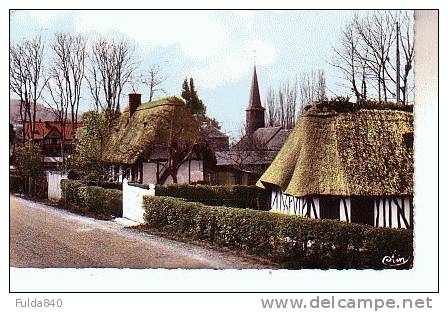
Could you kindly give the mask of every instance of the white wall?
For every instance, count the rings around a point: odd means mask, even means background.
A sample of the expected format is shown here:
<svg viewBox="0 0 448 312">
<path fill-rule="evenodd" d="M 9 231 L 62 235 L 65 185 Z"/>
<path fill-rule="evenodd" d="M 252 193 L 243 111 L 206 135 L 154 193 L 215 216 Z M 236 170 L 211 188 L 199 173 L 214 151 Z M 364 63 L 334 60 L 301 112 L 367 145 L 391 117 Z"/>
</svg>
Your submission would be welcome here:
<svg viewBox="0 0 448 312">
<path fill-rule="evenodd" d="M 58 201 L 61 199 L 62 195 L 61 184 L 61 180 L 67 178 L 67 174 L 61 172 L 55 171 L 49 171 L 47 172 L 48 194 L 48 199 L 52 201 Z"/>
<path fill-rule="evenodd" d="M 155 196 L 155 186 L 152 184 L 149 185 L 149 189 L 144 189 L 139 187 L 133 186 L 128 185 L 128 180 L 123 178 L 123 217 L 140 223 L 144 223 L 145 222 L 143 217 L 144 213 L 143 204 L 143 195 L 150 195 Z"/>
<path fill-rule="evenodd" d="M 157 176 L 156 178 L 157 170 L 157 163 L 143 163 L 143 184 L 156 184 L 157 182 Z M 160 168 L 163 168 L 161 167 L 163 166 L 159 165 Z"/>
<path fill-rule="evenodd" d="M 189 160 L 182 163 L 178 170 L 177 175 L 177 184 L 187 184 L 193 182 L 202 181 L 204 180 L 203 169 L 203 160 L 191 160 L 189 165 Z M 156 184 L 157 180 L 156 178 L 157 168 L 157 163 L 143 163 L 143 184 Z M 164 184 L 173 184 L 172 176 L 168 176 Z M 158 170 L 163 171 L 163 165 L 161 163 Z M 190 179 L 189 176 L 189 170 L 190 172 Z"/>
</svg>

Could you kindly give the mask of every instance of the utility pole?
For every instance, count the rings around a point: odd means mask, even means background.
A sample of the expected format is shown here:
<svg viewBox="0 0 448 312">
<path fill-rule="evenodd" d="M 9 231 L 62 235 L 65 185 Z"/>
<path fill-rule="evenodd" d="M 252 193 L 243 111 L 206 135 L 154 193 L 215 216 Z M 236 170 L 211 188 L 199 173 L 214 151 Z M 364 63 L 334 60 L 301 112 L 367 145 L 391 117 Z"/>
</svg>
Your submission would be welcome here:
<svg viewBox="0 0 448 312">
<path fill-rule="evenodd" d="M 400 36 L 399 24 L 400 23 L 396 22 L 396 35 L 397 33 L 396 42 L 396 99 L 397 103 L 400 103 L 400 55 L 399 44 L 400 40 L 399 36 Z"/>
</svg>

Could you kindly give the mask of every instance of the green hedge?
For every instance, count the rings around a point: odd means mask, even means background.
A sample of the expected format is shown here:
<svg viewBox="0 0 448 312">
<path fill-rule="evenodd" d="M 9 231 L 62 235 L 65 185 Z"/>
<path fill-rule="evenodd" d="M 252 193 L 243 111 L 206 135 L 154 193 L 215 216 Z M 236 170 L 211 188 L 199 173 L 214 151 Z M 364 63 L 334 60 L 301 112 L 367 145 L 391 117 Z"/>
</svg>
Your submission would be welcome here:
<svg viewBox="0 0 448 312">
<path fill-rule="evenodd" d="M 102 188 L 97 186 L 92 186 L 86 185 L 78 181 L 70 180 L 62 180 L 61 183 L 62 195 L 62 199 L 61 201 L 64 206 L 69 209 L 86 213 L 87 212 L 104 215 L 112 215 L 118 217 L 122 217 L 122 191 L 111 189 Z"/>
<path fill-rule="evenodd" d="M 191 202 L 198 202 L 209 205 L 216 206 L 222 206 L 244 208 L 249 208 L 257 210 L 269 210 L 270 198 L 270 193 L 263 189 L 253 186 L 243 186 L 241 185 L 225 186 L 193 185 L 183 184 L 175 184 L 171 185 L 157 185 L 155 191 L 157 196 L 163 196 L 181 198 Z"/>
<path fill-rule="evenodd" d="M 24 178 L 18 175 L 14 175 L 10 174 L 9 179 L 9 186 L 10 192 L 21 193 L 23 193 L 24 183 Z"/>
<path fill-rule="evenodd" d="M 396 251 L 402 256 L 409 257 L 408 263 L 397 268 L 412 268 L 413 244 L 413 235 L 411 231 L 402 229 L 376 228 L 370 226 L 330 220 L 319 220 L 269 212 L 235 208 L 227 209 L 188 202 L 172 198 L 144 196 L 145 219 L 149 227 L 168 233 L 201 241 L 206 241 L 215 245 L 244 251 L 280 262 L 287 268 L 319 268 L 324 269 L 331 268 L 344 269 L 355 268 L 359 269 L 366 268 L 382 269 L 387 267 L 382 264 L 383 257 L 390 256 Z"/>
<path fill-rule="evenodd" d="M 94 181 L 82 181 L 83 184 L 90 186 L 98 186 L 103 188 L 119 190 L 122 190 L 122 183 L 120 182 L 110 182 L 104 181 L 100 182 Z"/>
</svg>

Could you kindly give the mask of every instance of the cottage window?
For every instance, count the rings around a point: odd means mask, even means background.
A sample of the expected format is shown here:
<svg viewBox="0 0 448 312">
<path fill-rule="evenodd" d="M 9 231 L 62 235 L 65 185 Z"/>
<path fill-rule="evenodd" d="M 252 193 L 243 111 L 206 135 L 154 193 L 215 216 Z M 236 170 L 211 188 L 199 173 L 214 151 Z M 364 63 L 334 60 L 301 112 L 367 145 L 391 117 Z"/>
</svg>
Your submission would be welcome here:
<svg viewBox="0 0 448 312">
<path fill-rule="evenodd" d="M 371 197 L 352 197 L 350 201 L 351 201 L 351 222 L 372 225 L 374 225 L 374 199 Z"/>
<path fill-rule="evenodd" d="M 327 196 L 319 198 L 320 218 L 323 219 L 335 219 L 339 220 L 340 218 L 340 201 L 339 197 L 331 196 Z"/>
</svg>

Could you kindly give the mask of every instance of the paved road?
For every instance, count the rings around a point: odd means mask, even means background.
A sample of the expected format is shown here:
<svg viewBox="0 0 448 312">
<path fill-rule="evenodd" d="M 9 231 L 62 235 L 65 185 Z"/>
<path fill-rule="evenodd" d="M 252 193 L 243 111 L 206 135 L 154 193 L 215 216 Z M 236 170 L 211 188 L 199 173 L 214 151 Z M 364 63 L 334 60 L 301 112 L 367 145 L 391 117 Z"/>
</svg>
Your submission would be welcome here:
<svg viewBox="0 0 448 312">
<path fill-rule="evenodd" d="M 214 268 L 219 269 L 232 268 L 236 269 L 249 268 L 268 268 L 252 259 L 240 257 L 227 253 L 176 241 L 126 228 L 116 222 L 99 220 L 74 214 L 66 211 L 10 195 L 10 263 L 11 267 L 55 268 L 104 268 L 108 267 L 119 268 Z"/>
</svg>

